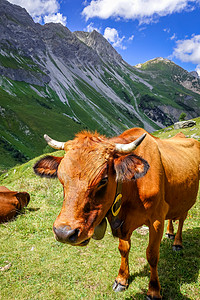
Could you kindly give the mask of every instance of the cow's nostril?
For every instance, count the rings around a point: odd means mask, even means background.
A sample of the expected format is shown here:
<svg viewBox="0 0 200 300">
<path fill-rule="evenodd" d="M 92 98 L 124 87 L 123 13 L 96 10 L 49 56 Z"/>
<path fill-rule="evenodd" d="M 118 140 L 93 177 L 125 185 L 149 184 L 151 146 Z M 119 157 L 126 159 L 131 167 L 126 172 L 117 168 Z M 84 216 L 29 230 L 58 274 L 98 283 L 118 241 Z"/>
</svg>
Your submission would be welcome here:
<svg viewBox="0 0 200 300">
<path fill-rule="evenodd" d="M 79 229 L 71 229 L 71 227 L 67 226 L 63 226 L 65 227 L 53 227 L 53 230 L 56 236 L 56 239 L 61 242 L 66 243 L 75 243 L 77 240 L 79 232 Z"/>
<path fill-rule="evenodd" d="M 70 230 L 70 232 L 68 232 L 68 240 L 73 243 L 77 241 L 78 236 L 79 232 L 79 229 L 73 229 L 75 230 Z"/>
</svg>

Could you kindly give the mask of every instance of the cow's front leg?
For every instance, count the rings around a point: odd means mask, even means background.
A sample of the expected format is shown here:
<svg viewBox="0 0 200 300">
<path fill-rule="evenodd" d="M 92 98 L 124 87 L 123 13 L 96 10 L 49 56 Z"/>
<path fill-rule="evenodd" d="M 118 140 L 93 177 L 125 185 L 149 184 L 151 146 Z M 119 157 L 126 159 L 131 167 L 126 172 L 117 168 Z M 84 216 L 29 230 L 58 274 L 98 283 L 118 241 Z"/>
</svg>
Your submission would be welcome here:
<svg viewBox="0 0 200 300">
<path fill-rule="evenodd" d="M 129 265 L 128 258 L 131 245 L 131 243 L 130 239 L 127 241 L 126 241 L 119 239 L 119 246 L 118 248 L 121 255 L 121 263 L 118 275 L 116 278 L 115 282 L 113 285 L 113 290 L 117 292 L 119 291 L 123 291 L 128 288 L 129 270 Z"/>
<path fill-rule="evenodd" d="M 160 290 L 160 285 L 158 277 L 157 264 L 158 264 L 159 256 L 160 244 L 163 233 L 164 227 L 164 220 L 162 221 L 157 220 L 150 224 L 149 231 L 149 244 L 146 251 L 147 259 L 150 266 L 150 275 L 149 288 L 147 294 L 147 299 L 161 299 Z"/>
</svg>

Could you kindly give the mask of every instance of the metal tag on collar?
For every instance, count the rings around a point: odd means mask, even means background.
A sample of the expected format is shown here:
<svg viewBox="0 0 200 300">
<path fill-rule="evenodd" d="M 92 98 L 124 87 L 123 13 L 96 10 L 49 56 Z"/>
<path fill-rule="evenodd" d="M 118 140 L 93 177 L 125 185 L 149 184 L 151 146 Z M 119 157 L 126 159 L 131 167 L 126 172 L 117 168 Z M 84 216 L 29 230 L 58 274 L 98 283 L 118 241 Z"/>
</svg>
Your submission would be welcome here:
<svg viewBox="0 0 200 300">
<path fill-rule="evenodd" d="M 112 215 L 115 217 L 118 215 L 121 208 L 121 201 L 122 197 L 121 188 L 121 184 L 118 183 L 117 187 L 116 196 L 113 204 L 111 208 Z"/>
<path fill-rule="evenodd" d="M 122 194 L 118 194 L 116 197 L 112 206 L 111 209 L 112 214 L 114 217 L 117 216 L 121 208 L 121 202 Z"/>
</svg>

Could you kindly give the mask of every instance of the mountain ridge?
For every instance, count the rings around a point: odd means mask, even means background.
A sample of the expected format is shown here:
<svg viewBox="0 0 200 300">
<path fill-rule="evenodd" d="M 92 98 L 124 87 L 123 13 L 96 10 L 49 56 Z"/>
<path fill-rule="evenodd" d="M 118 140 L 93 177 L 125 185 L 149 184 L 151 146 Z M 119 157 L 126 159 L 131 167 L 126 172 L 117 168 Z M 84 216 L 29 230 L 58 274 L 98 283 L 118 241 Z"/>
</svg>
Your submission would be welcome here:
<svg viewBox="0 0 200 300">
<path fill-rule="evenodd" d="M 2 165 L 9 166 L 33 157 L 46 150 L 46 145 L 43 139 L 43 134 L 46 133 L 57 139 L 66 140 L 73 137 L 75 132 L 87 129 L 92 130 L 97 130 L 102 134 L 115 135 L 131 127 L 143 127 L 150 132 L 156 129 L 170 125 L 177 119 L 182 111 L 187 112 L 187 118 L 193 118 L 200 115 L 200 95 L 196 92 L 200 87 L 200 81 L 184 70 L 174 64 L 172 68 L 166 68 L 162 61 L 154 64 L 154 68 L 147 67 L 139 69 L 128 64 L 101 34 L 96 31 L 89 33 L 77 31 L 72 32 L 66 27 L 60 24 L 50 23 L 43 25 L 34 22 L 26 10 L 5 0 L 0 0 L 0 132 L 1 136 L 0 157 Z"/>
<path fill-rule="evenodd" d="M 197 72 L 195 71 L 189 72 L 176 64 L 172 61 L 166 58 L 158 57 L 153 59 L 152 59 L 144 63 L 137 64 L 135 67 L 139 69 L 148 70 L 150 69 L 151 71 L 154 69 L 154 65 L 157 65 L 162 62 L 163 66 L 169 66 L 169 68 L 176 68 L 176 74 L 174 78 L 172 79 L 176 81 L 186 88 L 200 94 L 200 78 Z M 182 80 L 183 75 L 185 77 L 187 77 Z M 192 82 L 194 84 L 188 84 L 189 82 L 191 83 Z M 182 75 L 180 78 L 180 74 L 182 73 Z M 196 84 L 196 88 L 195 86 Z"/>
<path fill-rule="evenodd" d="M 101 34 L 95 30 L 91 31 L 93 32 L 74 31 L 73 33 L 83 42 L 97 52 L 98 55 L 106 60 L 111 60 L 112 62 L 116 62 L 116 61 L 120 62 L 122 61 L 122 57 L 121 56 Z"/>
</svg>

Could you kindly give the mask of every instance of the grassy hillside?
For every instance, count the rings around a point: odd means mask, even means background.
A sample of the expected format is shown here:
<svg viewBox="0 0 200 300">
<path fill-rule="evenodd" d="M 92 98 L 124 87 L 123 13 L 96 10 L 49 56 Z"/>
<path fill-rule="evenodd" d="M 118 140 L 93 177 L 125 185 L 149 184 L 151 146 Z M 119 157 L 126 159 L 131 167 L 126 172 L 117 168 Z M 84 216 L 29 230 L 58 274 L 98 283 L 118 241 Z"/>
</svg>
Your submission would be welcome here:
<svg viewBox="0 0 200 300">
<path fill-rule="evenodd" d="M 27 84 L 23 82 L 15 82 L 10 80 L 9 82 L 12 86 L 13 95 L 5 91 L 0 87 L 0 170 L 6 169 L 15 165 L 26 161 L 42 153 L 46 149 L 46 144 L 43 138 L 43 134 L 46 133 L 53 136 L 56 131 L 57 139 L 61 139 L 64 135 L 68 139 L 73 137 L 73 132 L 81 130 L 84 127 L 66 115 L 72 115 L 68 108 L 58 98 L 53 91 L 49 89 L 49 92 L 52 96 L 46 94 L 46 98 L 42 97 L 42 93 L 46 93 L 45 88 L 40 88 L 41 96 Z"/>
<path fill-rule="evenodd" d="M 158 58 L 149 61 L 143 64 L 137 66 L 137 70 L 136 74 L 140 76 L 150 84 L 151 84 L 153 88 L 151 92 L 147 92 L 138 89 L 139 97 L 138 95 L 139 106 L 146 111 L 151 110 L 158 113 L 157 108 L 159 108 L 164 112 L 165 124 L 171 124 L 170 119 L 174 122 L 178 121 L 179 116 L 181 111 L 185 111 L 188 119 L 194 117 L 196 111 L 198 117 L 200 113 L 200 91 L 199 87 L 200 81 L 199 79 L 195 79 L 192 75 L 182 68 L 171 61 L 167 59 Z"/>
<path fill-rule="evenodd" d="M 170 126 L 166 128 L 162 129 L 159 130 L 152 133 L 153 135 L 162 139 L 164 139 L 172 137 L 178 133 L 179 132 L 181 132 L 186 135 L 185 136 L 189 138 L 192 137 L 193 139 L 194 135 L 196 136 L 195 138 L 200 141 L 200 117 L 199 117 L 192 120 L 196 121 L 196 125 L 195 126 L 182 129 L 174 129 L 174 126 Z"/>
<path fill-rule="evenodd" d="M 102 134 L 110 135 L 124 130 L 135 125 L 143 127 L 143 123 L 134 116 L 134 114 L 128 113 L 122 105 L 118 107 L 99 93 L 80 78 L 76 79 L 76 83 L 83 95 L 87 95 L 87 101 L 74 91 L 63 88 L 67 102 L 62 103 L 56 93 L 50 87 L 46 86 L 42 87 L 34 85 L 30 85 L 24 82 L 19 82 L 4 78 L 2 82 L 0 77 L 0 172 L 16 165 L 24 162 L 46 151 L 50 151 L 43 138 L 44 132 L 59 140 L 67 140 L 73 138 L 75 133 L 84 129 L 96 130 Z"/>
<path fill-rule="evenodd" d="M 101 71 L 91 68 L 81 68 L 77 75 L 66 68 L 62 72 L 52 57 L 51 62 L 55 69 L 53 74 L 60 74 L 57 79 L 52 79 L 52 85 L 46 84 L 42 86 L 9 79 L 4 76 L 0 76 L 0 172 L 29 160 L 43 152 L 50 151 L 43 139 L 44 132 L 60 140 L 67 140 L 73 137 L 75 132 L 85 129 L 96 130 L 102 134 L 113 135 L 133 126 L 159 130 L 163 125 L 167 126 L 178 120 L 182 111 L 186 112 L 188 118 L 197 116 L 200 111 L 200 94 L 194 92 L 183 87 L 180 82 L 187 80 L 193 84 L 192 76 L 186 71 L 171 62 L 167 63 L 160 62 L 143 64 L 140 69 L 132 68 L 126 64 L 117 66 L 107 64 L 103 64 Z M 0 66 L 15 70 L 27 70 L 40 75 L 44 73 L 35 63 L 27 58 L 16 55 L 11 56 L 7 53 L 0 56 Z M 194 88 L 199 86 L 196 81 Z M 72 76 L 73 84 L 69 81 Z M 33 79 L 31 74 L 29 80 Z"/>
<path fill-rule="evenodd" d="M 186 71 L 171 62 L 165 63 L 161 61 L 143 64 L 141 68 L 136 69 L 126 65 L 115 65 L 103 64 L 100 72 L 93 68 L 88 68 L 82 66 L 77 74 L 66 68 L 63 72 L 52 57 L 51 62 L 54 68 L 53 74 L 59 74 L 58 78 L 51 79 L 52 85 L 48 84 L 38 85 L 10 79 L 4 76 L 0 76 L 0 172 L 21 163 L 27 161 L 43 152 L 50 151 L 43 139 L 43 134 L 46 133 L 59 140 L 67 140 L 73 137 L 75 132 L 85 129 L 96 130 L 102 134 L 114 135 L 134 126 L 152 129 L 158 129 L 164 125 L 167 126 L 178 120 L 181 112 L 186 112 L 188 118 L 197 116 L 200 111 L 200 94 L 187 89 L 181 85 L 182 81 L 192 82 L 194 88 L 198 88 L 198 82 L 193 83 L 192 76 Z M 38 80 L 40 75 L 44 75 L 39 66 L 28 58 L 15 55 L 6 52 L 0 56 L 0 66 L 14 70 L 31 71 L 28 78 L 31 83 L 32 76 Z"/>
<path fill-rule="evenodd" d="M 13 190 L 26 191 L 30 193 L 31 199 L 29 206 L 15 221 L 0 225 L 0 267 L 11 264 L 10 268 L 5 271 L 0 271 L 0 299 L 6 299 L 10 300 L 17 299 L 47 299 L 51 300 L 60 299 L 69 300 L 86 299 L 98 300 L 107 299 L 144 299 L 147 291 L 149 276 L 149 267 L 145 255 L 148 239 L 147 232 L 139 230 L 134 232 L 132 236 L 132 246 L 130 254 L 130 285 L 128 290 L 123 293 L 114 293 L 111 287 L 118 272 L 120 264 L 120 256 L 118 252 L 118 240 L 112 237 L 110 227 L 102 241 L 91 241 L 88 246 L 83 248 L 68 246 L 55 241 L 52 230 L 52 225 L 62 206 L 63 194 L 62 187 L 58 180 L 43 179 L 36 176 L 31 169 L 38 157 L 22 165 L 11 169 L 0 177 L 0 185 L 4 185 Z M 200 233 L 199 229 L 200 223 L 200 194 L 197 203 L 190 211 L 184 225 L 183 236 L 184 248 L 182 253 L 173 253 L 172 248 L 172 242 L 164 237 L 161 244 L 159 265 L 158 269 L 164 300 L 181 300 L 198 299 L 200 292 L 200 277 L 199 273 L 200 261 Z M 185 129 L 181 131 L 189 135 L 194 132 L 200 136 L 200 118 L 197 118 L 197 130 Z M 172 130 L 160 130 L 154 134 L 161 137 L 166 137 L 177 132 Z M 61 157 L 64 152 L 60 151 L 55 154 Z"/>
</svg>

